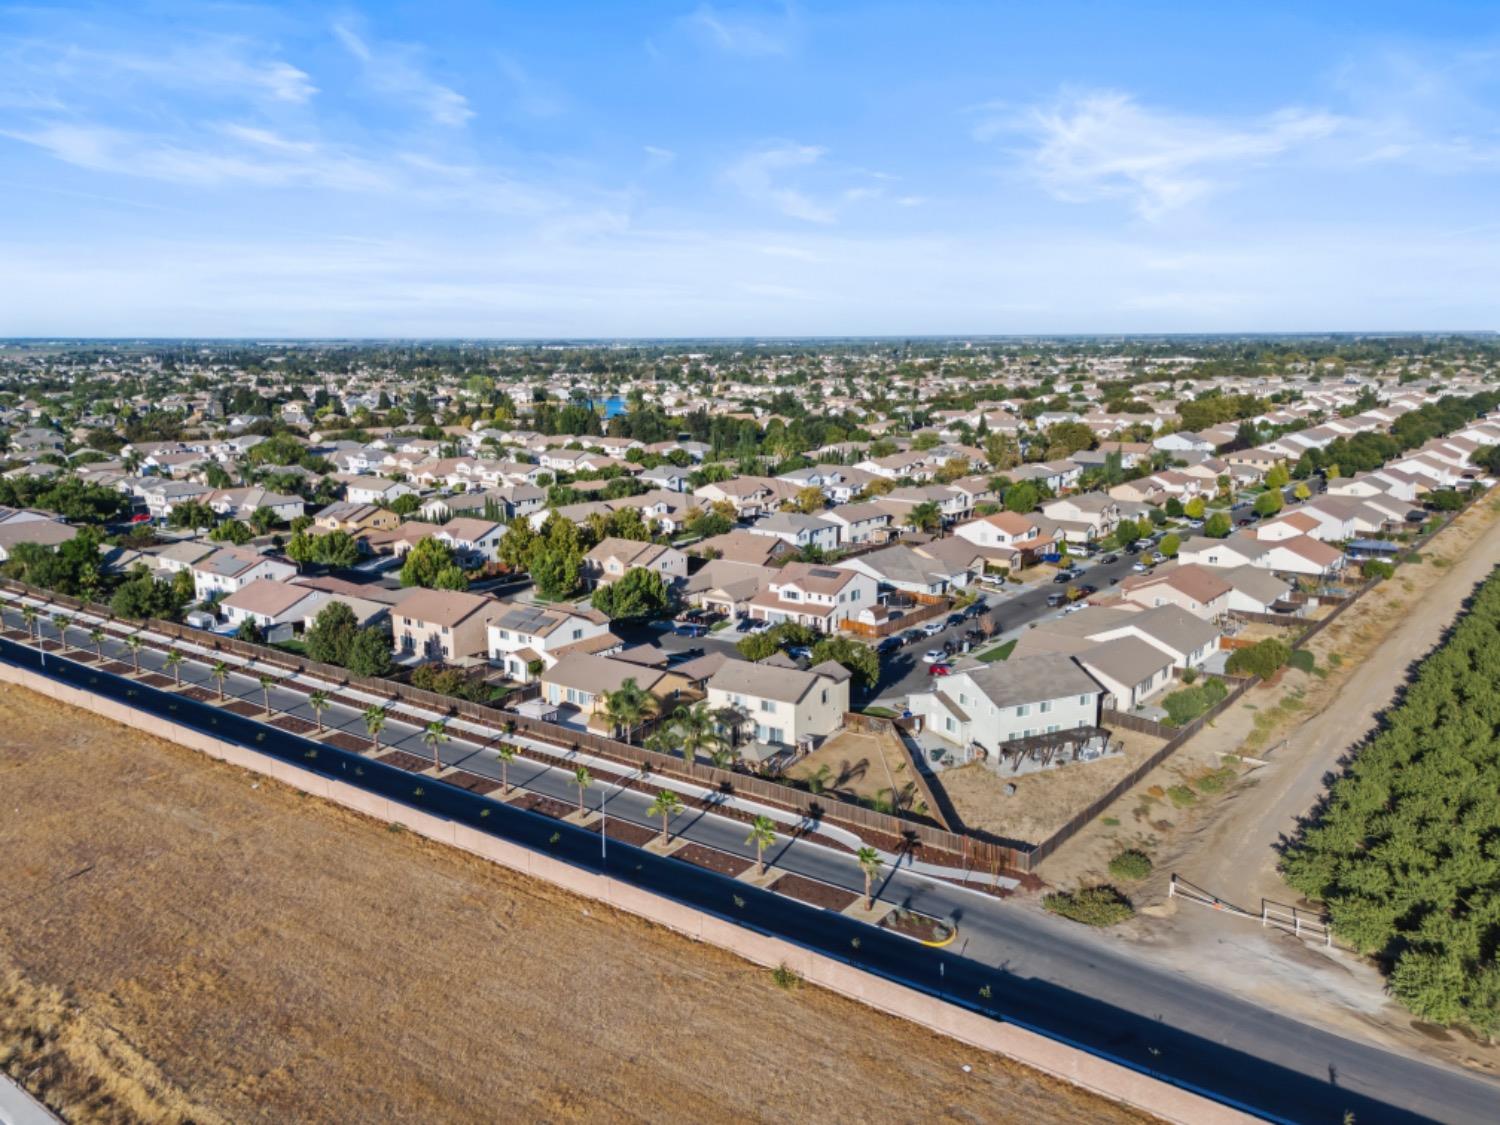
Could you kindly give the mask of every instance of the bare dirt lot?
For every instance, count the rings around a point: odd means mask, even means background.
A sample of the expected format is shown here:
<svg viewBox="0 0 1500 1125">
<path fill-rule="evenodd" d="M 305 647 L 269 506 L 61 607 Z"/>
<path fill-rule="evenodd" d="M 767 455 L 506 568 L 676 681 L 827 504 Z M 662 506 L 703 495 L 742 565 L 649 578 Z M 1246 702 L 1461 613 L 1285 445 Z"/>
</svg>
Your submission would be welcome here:
<svg viewBox="0 0 1500 1125">
<path fill-rule="evenodd" d="M 751 1120 L 1130 1121 L 1139 1116 L 1026 1070 L 814 989 L 782 990 L 766 971 L 631 918 L 308 798 L 284 787 L 13 688 L 0 688 L 0 904 L 0 1066 L 74 1121 L 692 1121 Z"/>
<path fill-rule="evenodd" d="M 980 762 L 941 771 L 933 780 L 934 788 L 945 792 L 965 827 L 981 829 L 1002 837 L 1034 843 L 1045 840 L 1163 744 L 1162 739 L 1120 728 L 1111 732 L 1111 740 L 1123 743 L 1125 752 L 1092 762 L 1071 763 L 1063 767 L 1013 775 L 1003 766 L 999 772 Z M 1006 795 L 1005 786 L 1015 784 L 1015 794 Z"/>
</svg>

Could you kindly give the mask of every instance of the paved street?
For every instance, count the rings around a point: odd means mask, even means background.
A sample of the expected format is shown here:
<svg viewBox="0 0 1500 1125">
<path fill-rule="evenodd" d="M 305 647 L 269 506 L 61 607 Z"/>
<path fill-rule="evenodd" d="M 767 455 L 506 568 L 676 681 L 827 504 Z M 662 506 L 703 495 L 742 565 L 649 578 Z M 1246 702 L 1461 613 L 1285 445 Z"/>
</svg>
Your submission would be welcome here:
<svg viewBox="0 0 1500 1125">
<path fill-rule="evenodd" d="M 1440 1104 L 1444 1121 L 1491 1121 L 1500 1085 L 1311 1027 L 1226 994 L 1185 973 L 1169 972 L 1136 958 L 1120 941 L 1010 903 L 934 880 L 919 871 L 887 865 L 877 891 L 880 899 L 957 921 L 960 936 L 951 953 L 996 970 L 995 996 L 1011 1018 L 1084 1042 L 1145 1066 L 1157 1066 L 1286 1117 L 1336 1120 L 1361 1095 L 1386 1105 L 1359 1102 L 1359 1121 L 1424 1119 Z M 801 840 L 792 842 L 783 831 L 767 854 L 774 866 L 859 892 L 864 880 L 851 854 Z M 687 811 L 673 823 L 673 834 L 741 856 L 754 857 L 744 823 L 709 812 Z M 571 803 L 578 801 L 570 761 L 517 761 L 510 769 L 512 782 Z M 442 762 L 498 779 L 501 767 L 495 752 L 464 736 L 462 723 L 453 722 L 453 738 L 439 748 Z M 589 806 L 649 827 L 660 825 L 646 814 L 646 795 L 597 783 L 585 796 Z M 418 722 L 390 721 L 381 743 L 429 758 Z M 272 687 L 271 705 L 311 722 L 315 720 L 303 693 Z M 262 705 L 262 689 L 255 675 L 235 672 L 225 680 L 225 693 Z M 358 709 L 333 705 L 324 714 L 325 725 L 365 734 Z M 1301 1078 L 1294 1113 L 1286 1101 L 1290 1087 L 1263 1081 L 1265 1066 Z M 190 659 L 182 665 L 183 680 L 217 692 L 206 663 Z M 164 655 L 148 646 L 139 651 L 142 669 L 164 670 Z M 105 655 L 129 665 L 133 658 L 121 640 L 105 640 Z M 1228 1047 L 1249 1063 L 1225 1068 L 1221 1052 Z M 24 628 L 18 611 L 6 607 L 0 615 L 11 628 Z M 70 643 L 92 649 L 84 629 L 74 628 Z M 615 841 L 610 847 L 627 861 L 633 850 Z M 38 626 L 50 637 L 56 631 L 44 616 Z M 914 945 L 913 958 L 933 956 Z"/>
</svg>

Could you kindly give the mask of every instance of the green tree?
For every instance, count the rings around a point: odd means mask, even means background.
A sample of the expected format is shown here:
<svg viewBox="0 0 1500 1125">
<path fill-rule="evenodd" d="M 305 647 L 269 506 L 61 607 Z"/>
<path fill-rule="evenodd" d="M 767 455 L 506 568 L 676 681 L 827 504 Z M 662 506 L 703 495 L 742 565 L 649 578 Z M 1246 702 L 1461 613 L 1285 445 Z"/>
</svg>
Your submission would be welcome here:
<svg viewBox="0 0 1500 1125">
<path fill-rule="evenodd" d="M 904 519 L 905 524 L 918 532 L 935 533 L 941 530 L 943 523 L 941 509 L 935 501 L 924 501 L 911 506 Z"/>
<path fill-rule="evenodd" d="M 218 698 L 222 703 L 225 697 L 224 685 L 229 673 L 228 665 L 221 660 L 215 662 L 211 668 L 210 675 L 216 681 Z"/>
<path fill-rule="evenodd" d="M 1203 519 L 1206 509 L 1205 500 L 1200 496 L 1194 496 L 1183 505 L 1183 514 L 1190 519 Z"/>
<path fill-rule="evenodd" d="M 372 744 L 371 752 L 378 755 L 380 748 L 379 736 L 387 721 L 387 714 L 383 707 L 377 706 L 369 706 L 363 714 L 363 719 Z"/>
<path fill-rule="evenodd" d="M 435 774 L 440 774 L 443 768 L 439 753 L 439 747 L 448 740 L 445 720 L 435 720 L 428 723 L 424 729 L 422 736 L 423 741 L 431 752 L 433 757 L 433 769 Z"/>
<path fill-rule="evenodd" d="M 1299 481 L 1297 485 L 1294 487 L 1293 494 L 1298 501 L 1305 501 L 1310 498 L 1311 492 L 1307 484 Z"/>
<path fill-rule="evenodd" d="M 585 816 L 585 793 L 591 787 L 593 780 L 589 770 L 583 766 L 578 766 L 574 771 L 574 782 L 578 790 L 578 811 L 580 819 Z"/>
<path fill-rule="evenodd" d="M 359 543 L 345 531 L 337 530 L 317 537 L 314 542 L 314 560 L 320 564 L 333 569 L 344 569 L 354 566 L 360 559 Z"/>
<path fill-rule="evenodd" d="M 105 631 L 101 628 L 96 627 L 90 630 L 90 638 L 94 643 L 96 647 L 96 652 L 98 660 L 102 662 L 104 658 L 102 650 L 102 642 L 105 637 Z"/>
<path fill-rule="evenodd" d="M 1006 488 L 1003 499 L 1006 510 L 1020 514 L 1029 514 L 1036 509 L 1040 501 L 1040 493 L 1036 485 L 1029 481 L 1024 481 Z"/>
<path fill-rule="evenodd" d="M 1253 509 L 1257 515 L 1264 517 L 1272 516 L 1280 512 L 1284 506 L 1283 495 L 1279 489 L 1273 489 L 1262 493 L 1257 497 L 1253 505 Z"/>
<path fill-rule="evenodd" d="M 357 618 L 352 608 L 343 601 L 331 601 L 319 611 L 305 632 L 304 640 L 309 658 L 322 663 L 344 666 L 348 663 L 350 650 L 357 627 Z"/>
<path fill-rule="evenodd" d="M 1204 534 L 1210 538 L 1225 538 L 1231 533 L 1232 525 L 1228 515 L 1222 512 L 1216 512 L 1205 521 Z"/>
<path fill-rule="evenodd" d="M 236 519 L 229 519 L 215 527 L 210 534 L 210 539 L 217 542 L 229 542 L 239 547 L 247 543 L 255 536 L 250 527 Z"/>
<path fill-rule="evenodd" d="M 671 605 L 671 594 L 662 575 L 656 571 L 641 567 L 632 567 L 615 582 L 598 586 L 592 597 L 593 607 L 613 620 L 644 619 L 658 618 L 668 613 Z"/>
<path fill-rule="evenodd" d="M 874 847 L 864 846 L 859 849 L 856 857 L 864 878 L 864 885 L 867 910 L 874 910 L 874 903 L 873 883 L 884 861 Z"/>
<path fill-rule="evenodd" d="M 580 580 L 582 563 L 581 554 L 575 550 L 549 543 L 540 543 L 530 553 L 528 568 L 538 592 L 545 598 L 556 600 L 569 596 L 577 589 Z"/>
<path fill-rule="evenodd" d="M 329 694 L 325 691 L 315 690 L 308 695 L 308 706 L 315 714 L 317 733 L 321 735 L 324 731 L 323 714 L 331 702 Z"/>
<path fill-rule="evenodd" d="M 768 869 L 764 856 L 765 849 L 776 842 L 775 823 L 766 815 L 757 815 L 752 823 L 750 831 L 745 840 L 747 844 L 754 843 L 756 848 L 756 860 L 760 873 L 763 877 Z"/>
<path fill-rule="evenodd" d="M 447 572 L 457 570 L 454 553 L 446 543 L 438 539 L 430 537 L 418 541 L 408 552 L 400 572 L 402 586 L 434 588 L 457 588 L 450 586 L 443 586 L 438 583 L 449 580 Z"/>
<path fill-rule="evenodd" d="M 616 728 L 623 728 L 625 742 L 631 743 L 634 728 L 657 710 L 656 698 L 640 687 L 634 677 L 627 677 L 618 690 L 605 693 L 603 710 L 606 717 Z"/>
<path fill-rule="evenodd" d="M 1158 548 L 1159 552 L 1166 558 L 1175 558 L 1179 553 L 1181 542 L 1180 537 L 1175 533 L 1169 533 L 1161 539 Z"/>
<path fill-rule="evenodd" d="M 497 748 L 497 755 L 501 765 L 502 779 L 502 794 L 508 794 L 512 791 L 508 779 L 508 769 L 510 764 L 516 757 L 516 748 L 512 743 L 502 742 Z"/>
<path fill-rule="evenodd" d="M 383 630 L 374 626 L 368 626 L 357 631 L 351 640 L 345 665 L 352 674 L 363 677 L 380 677 L 388 674 L 391 667 L 391 641 Z"/>
<path fill-rule="evenodd" d="M 880 676 L 880 662 L 878 654 L 870 646 L 843 636 L 831 636 L 817 642 L 813 647 L 812 660 L 815 665 L 829 660 L 840 664 L 851 672 L 860 686 L 865 690 L 871 690 L 878 684 Z"/>
<path fill-rule="evenodd" d="M 648 815 L 661 817 L 662 826 L 661 845 L 666 846 L 669 842 L 669 820 L 684 811 L 684 805 L 680 797 L 670 790 L 663 789 L 657 794 L 648 810 Z"/>
<path fill-rule="evenodd" d="M 132 634 L 124 639 L 124 644 L 131 654 L 134 674 L 140 675 L 140 653 L 143 643 L 139 635 Z"/>
</svg>

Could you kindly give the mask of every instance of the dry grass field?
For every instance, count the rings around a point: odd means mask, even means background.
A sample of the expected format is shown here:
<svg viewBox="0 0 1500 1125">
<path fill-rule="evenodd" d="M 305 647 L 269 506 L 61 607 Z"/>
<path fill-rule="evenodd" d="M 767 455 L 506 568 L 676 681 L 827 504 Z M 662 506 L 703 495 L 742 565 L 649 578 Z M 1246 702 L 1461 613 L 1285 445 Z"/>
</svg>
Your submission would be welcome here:
<svg viewBox="0 0 1500 1125">
<path fill-rule="evenodd" d="M 1139 1116 L 1029 1071 L 812 988 L 779 989 L 765 969 L 195 754 L 13 688 L 0 691 L 0 1066 L 72 1120 L 121 1122 L 368 1121 L 1129 1121 Z"/>
</svg>

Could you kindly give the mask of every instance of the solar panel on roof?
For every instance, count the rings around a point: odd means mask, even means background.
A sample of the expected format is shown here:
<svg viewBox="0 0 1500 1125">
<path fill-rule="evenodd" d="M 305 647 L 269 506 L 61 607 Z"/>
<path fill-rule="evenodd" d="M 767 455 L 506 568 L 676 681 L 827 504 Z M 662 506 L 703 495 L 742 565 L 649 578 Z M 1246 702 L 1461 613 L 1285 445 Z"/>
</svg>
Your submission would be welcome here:
<svg viewBox="0 0 1500 1125">
<path fill-rule="evenodd" d="M 814 568 L 809 571 L 811 576 L 827 579 L 832 579 L 840 577 L 840 572 L 836 570 L 825 568 Z"/>
</svg>

